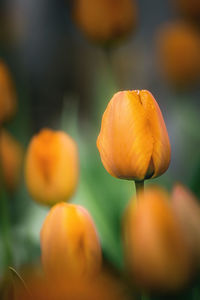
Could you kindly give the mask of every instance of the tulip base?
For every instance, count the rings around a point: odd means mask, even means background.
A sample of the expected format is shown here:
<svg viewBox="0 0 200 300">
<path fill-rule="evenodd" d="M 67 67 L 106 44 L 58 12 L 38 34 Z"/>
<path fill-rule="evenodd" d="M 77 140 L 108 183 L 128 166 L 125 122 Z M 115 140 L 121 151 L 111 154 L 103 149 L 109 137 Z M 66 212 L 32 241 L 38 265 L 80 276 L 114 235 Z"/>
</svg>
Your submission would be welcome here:
<svg viewBox="0 0 200 300">
<path fill-rule="evenodd" d="M 136 195 L 140 194 L 139 193 L 144 191 L 144 181 L 135 181 Z"/>
</svg>

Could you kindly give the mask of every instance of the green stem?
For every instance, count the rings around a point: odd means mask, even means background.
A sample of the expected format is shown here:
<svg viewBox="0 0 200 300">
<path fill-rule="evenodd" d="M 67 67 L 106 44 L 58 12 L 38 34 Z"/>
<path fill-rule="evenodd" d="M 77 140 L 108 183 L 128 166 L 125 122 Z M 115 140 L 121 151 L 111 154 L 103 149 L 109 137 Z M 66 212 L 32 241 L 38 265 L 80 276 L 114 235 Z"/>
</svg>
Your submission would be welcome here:
<svg viewBox="0 0 200 300">
<path fill-rule="evenodd" d="M 150 300 L 150 296 L 149 298 L 144 292 L 141 296 L 141 300 Z"/>
<path fill-rule="evenodd" d="M 137 198 L 139 196 L 137 195 L 141 192 L 144 192 L 144 180 L 142 181 L 135 181 L 136 195 Z M 142 292 L 141 295 L 141 300 L 150 300 L 150 296 L 149 298 L 147 294 Z"/>
<path fill-rule="evenodd" d="M 12 264 L 12 253 L 11 248 L 10 229 L 10 218 L 8 202 L 8 196 L 6 191 L 3 173 L 2 160 L 2 155 L 1 150 L 2 148 L 0 143 L 0 227 L 4 249 L 4 260 L 5 268 L 7 268 L 9 264 Z M 1 144 L 1 140 L 2 130 L 0 127 L 0 142 Z"/>
<path fill-rule="evenodd" d="M 144 181 L 135 181 L 136 193 L 137 197 L 139 193 L 144 191 Z"/>
<path fill-rule="evenodd" d="M 113 52 L 114 48 L 110 46 L 108 46 L 104 48 L 104 50 L 106 61 L 108 74 L 112 81 L 112 85 L 113 85 L 115 91 L 119 90 L 118 89 L 118 85 L 119 85 L 118 83 L 117 76 L 114 66 L 112 56 L 113 58 Z"/>
</svg>

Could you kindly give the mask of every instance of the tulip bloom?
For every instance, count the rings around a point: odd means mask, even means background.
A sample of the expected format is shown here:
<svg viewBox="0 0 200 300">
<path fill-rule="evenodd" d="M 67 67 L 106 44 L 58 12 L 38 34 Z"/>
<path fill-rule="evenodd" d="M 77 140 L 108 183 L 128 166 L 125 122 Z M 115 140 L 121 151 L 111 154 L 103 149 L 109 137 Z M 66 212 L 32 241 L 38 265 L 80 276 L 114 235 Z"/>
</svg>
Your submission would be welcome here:
<svg viewBox="0 0 200 300">
<path fill-rule="evenodd" d="M 49 278 L 41 276 L 37 274 L 32 273 L 28 276 L 22 276 L 27 285 L 29 290 L 32 298 L 22 284 L 17 282 L 15 284 L 15 295 L 14 299 L 10 297 L 9 300 L 31 300 L 35 299 L 40 300 L 53 300 L 57 299 L 68 300 L 103 300 L 129 300 L 131 299 L 127 292 L 128 288 L 116 275 L 114 276 L 107 271 L 103 271 L 96 275 L 91 278 L 80 278 L 68 276 L 69 277 L 61 277 L 57 278 L 53 277 Z"/>
<path fill-rule="evenodd" d="M 131 0 L 76 0 L 74 4 L 74 10 L 73 8 L 74 16 L 75 20 L 80 29 L 90 38 L 95 41 L 106 43 L 122 36 L 127 35 L 136 24 L 137 14 L 137 10 L 136 3 Z"/>
<path fill-rule="evenodd" d="M 109 103 L 103 115 L 100 133 L 97 140 L 97 145 L 101 158 L 103 164 L 105 168 L 112 176 L 124 179 L 131 179 L 137 181 L 141 181 L 145 179 L 157 177 L 166 171 L 169 165 L 170 159 L 170 144 L 167 131 L 165 125 L 161 112 L 157 103 L 152 95 L 149 91 L 144 90 L 126 91 L 116 93 Z"/>
<path fill-rule="evenodd" d="M 178 219 L 179 219 L 186 237 L 190 246 L 191 250 L 193 254 L 196 265 L 200 265 L 200 206 L 197 199 L 195 197 L 187 188 L 180 184 L 176 184 L 173 189 L 172 194 L 172 204 L 173 208 L 176 213 Z"/>
<path fill-rule="evenodd" d="M 6 121 L 12 117 L 16 111 L 16 91 L 12 80 L 11 75 L 5 63 L 1 60 L 0 61 L 0 108 L 1 106 L 0 113 L 0 123 Z"/>
<path fill-rule="evenodd" d="M 189 248 L 182 229 L 174 212 L 168 201 L 168 195 L 162 190 L 154 188 L 146 189 L 144 193 L 139 193 L 137 200 L 137 204 L 133 198 L 127 210 L 127 213 L 125 221 L 125 247 L 128 265 L 133 276 L 135 282 L 142 287 L 146 289 L 151 289 L 159 291 L 170 291 L 182 288 L 187 282 L 191 274 L 191 258 Z"/>
<path fill-rule="evenodd" d="M 200 1 L 198 0 L 172 0 L 174 5 L 175 5 L 182 14 L 187 17 L 196 20 L 198 23 L 200 19 Z"/>
<path fill-rule="evenodd" d="M 65 133 L 60 131 L 55 131 L 48 129 L 42 129 L 40 133 L 34 136 L 31 141 L 28 148 L 26 157 L 25 170 L 26 183 L 30 194 L 32 198 L 42 204 L 52 205 L 59 202 L 68 200 L 73 194 L 76 188 L 78 179 L 78 159 L 77 146 L 71 137 Z"/>
<path fill-rule="evenodd" d="M 200 37 L 198 32 L 193 28 L 190 25 L 179 22 L 181 23 L 168 24 L 164 25 L 160 30 L 158 36 L 158 40 L 157 44 L 159 61 L 160 63 L 160 68 L 163 74 L 167 79 L 171 83 L 176 86 L 184 87 L 196 81 L 200 76 Z"/>
<path fill-rule="evenodd" d="M 41 240 L 42 262 L 44 270 L 46 275 L 55 277 L 66 276 L 76 276 L 87 277 L 98 273 L 101 265 L 101 250 L 99 241 L 93 221 L 88 212 L 82 206 L 63 203 L 59 203 L 52 208 L 46 218 L 41 231 Z"/>
<path fill-rule="evenodd" d="M 0 135 L 0 165 L 2 166 L 2 170 L 3 182 L 8 190 L 12 191 L 16 188 L 18 184 L 20 179 L 21 171 L 23 156 L 23 152 L 22 147 L 19 142 L 14 139 L 6 130 L 1 130 Z"/>
</svg>

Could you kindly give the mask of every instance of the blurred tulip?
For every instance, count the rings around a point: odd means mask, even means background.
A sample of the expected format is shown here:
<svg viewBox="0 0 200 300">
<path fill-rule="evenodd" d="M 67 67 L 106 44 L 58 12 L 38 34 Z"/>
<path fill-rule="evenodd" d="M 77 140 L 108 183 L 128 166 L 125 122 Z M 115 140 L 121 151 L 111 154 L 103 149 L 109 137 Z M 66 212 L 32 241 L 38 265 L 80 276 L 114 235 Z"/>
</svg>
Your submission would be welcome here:
<svg viewBox="0 0 200 300">
<path fill-rule="evenodd" d="M 95 226 L 88 212 L 82 206 L 63 203 L 59 203 L 52 208 L 46 218 L 41 231 L 41 240 L 42 262 L 44 270 L 46 275 L 59 278 L 59 276 L 76 276 L 87 277 L 95 275 L 99 271 L 101 264 L 101 249 Z"/>
<path fill-rule="evenodd" d="M 103 271 L 97 275 L 92 278 L 78 278 L 72 277 L 46 278 L 37 276 L 29 276 L 29 278 L 25 277 L 25 281 L 32 296 L 28 297 L 26 290 L 22 286 L 16 287 L 17 293 L 15 293 L 15 298 L 9 298 L 9 300 L 31 300 L 35 299 L 40 300 L 79 300 L 121 300 L 121 299 L 125 300 L 132 299 L 127 294 L 127 288 L 123 282 L 118 277 L 111 274 L 107 271 Z"/>
<path fill-rule="evenodd" d="M 195 20 L 199 22 L 200 22 L 200 1 L 198 0 L 172 0 L 174 5 L 176 5 L 176 6 L 182 15 L 183 14 L 185 16 Z"/>
<path fill-rule="evenodd" d="M 1 123 L 8 120 L 13 116 L 16 111 L 16 91 L 12 80 L 11 75 L 5 63 L 1 60 L 0 61 L 0 108 L 1 106 L 0 115 L 0 123 Z"/>
<path fill-rule="evenodd" d="M 173 208 L 177 215 L 178 219 L 179 219 L 184 231 L 185 235 L 186 239 L 187 238 L 193 254 L 196 265 L 200 265 L 200 206 L 197 199 L 195 197 L 188 189 L 180 184 L 176 184 L 173 189 L 172 196 L 172 202 Z"/>
<path fill-rule="evenodd" d="M 23 156 L 23 152 L 22 147 L 7 131 L 2 129 L 0 132 L 0 165 L 2 166 L 2 170 L 3 182 L 6 186 L 6 188 L 12 191 L 16 188 L 18 184 L 20 179 L 21 171 Z"/>
<path fill-rule="evenodd" d="M 200 35 L 189 25 L 182 23 L 176 23 L 172 24 L 167 24 L 162 27 L 159 32 L 157 46 L 158 44 L 158 53 L 160 65 L 160 68 L 166 78 L 174 85 L 180 87 L 186 87 L 196 81 L 200 76 Z"/>
<path fill-rule="evenodd" d="M 74 18 L 77 24 L 84 34 L 90 38 L 95 41 L 104 43 L 109 42 L 126 35 L 136 26 L 137 18 L 137 6 L 135 1 L 129 0 L 75 0 L 73 10 Z"/>
<path fill-rule="evenodd" d="M 0 299 L 3 300 L 15 300 L 14 288 L 13 285 L 12 281 L 7 278 L 1 278 L 0 285 Z"/>
<path fill-rule="evenodd" d="M 167 131 L 165 125 L 161 112 L 157 103 L 152 95 L 149 91 L 144 90 L 126 91 L 116 93 L 109 103 L 103 115 L 100 133 L 97 140 L 97 145 L 101 158 L 103 164 L 105 168 L 112 176 L 124 179 L 132 179 L 137 181 L 141 181 L 145 179 L 157 177 L 166 171 L 169 165 L 170 159 L 170 144 Z"/>
<path fill-rule="evenodd" d="M 25 167 L 25 171 L 26 183 L 31 196 L 35 200 L 42 204 L 50 205 L 67 200 L 72 196 L 76 189 L 78 178 L 78 156 L 76 143 L 74 141 L 70 136 L 63 132 L 59 131 L 55 131 L 48 129 L 43 129 L 36 135 L 32 139 L 28 148 L 27 153 Z"/>
<path fill-rule="evenodd" d="M 139 193 L 136 204 L 134 198 L 129 205 L 125 221 L 125 249 L 130 270 L 136 283 L 145 289 L 152 289 L 158 291 L 173 291 L 184 287 L 188 280 L 191 274 L 191 259 L 190 252 L 179 222 L 168 201 L 168 195 L 162 190 L 155 188 L 149 188 L 143 193 Z"/>
</svg>

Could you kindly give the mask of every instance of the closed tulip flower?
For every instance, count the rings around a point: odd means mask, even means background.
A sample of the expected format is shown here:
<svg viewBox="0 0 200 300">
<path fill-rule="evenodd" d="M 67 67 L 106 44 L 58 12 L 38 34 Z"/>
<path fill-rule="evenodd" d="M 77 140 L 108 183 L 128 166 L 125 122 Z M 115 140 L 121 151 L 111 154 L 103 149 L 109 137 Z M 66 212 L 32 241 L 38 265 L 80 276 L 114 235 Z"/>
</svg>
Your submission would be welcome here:
<svg viewBox="0 0 200 300">
<path fill-rule="evenodd" d="M 196 81 L 200 78 L 200 36 L 198 32 L 191 26 L 182 22 L 176 22 L 178 23 L 167 24 L 163 26 L 160 30 L 157 38 L 157 42 L 158 54 L 160 66 L 161 71 L 168 81 L 174 86 L 183 88 L 188 86 Z"/>
<path fill-rule="evenodd" d="M 135 1 L 129 0 L 74 0 L 74 6 L 73 11 L 75 20 L 80 29 L 84 32 L 84 34 L 90 38 L 95 41 L 104 43 L 109 42 L 116 39 L 124 36 L 128 34 L 136 24 L 137 14 L 137 9 Z"/>
<path fill-rule="evenodd" d="M 187 188 L 180 184 L 176 184 L 173 189 L 172 194 L 172 204 L 173 208 L 176 213 L 178 219 L 179 219 L 186 237 L 190 246 L 196 265 L 200 266 L 200 206 L 198 200 Z"/>
<path fill-rule="evenodd" d="M 186 17 L 194 20 L 198 22 L 200 22 L 200 1 L 198 0 L 172 0 L 174 5 L 176 6 L 180 13 Z"/>
<path fill-rule="evenodd" d="M 88 212 L 82 206 L 63 203 L 59 203 L 52 208 L 46 218 L 42 227 L 41 236 L 42 264 L 46 275 L 51 276 L 55 278 L 59 278 L 59 276 L 74 276 L 89 277 L 98 273 L 101 265 L 101 250 L 99 241 L 93 221 Z"/>
<path fill-rule="evenodd" d="M 22 147 L 18 141 L 11 135 L 5 130 L 1 130 L 0 135 L 0 165 L 2 166 L 2 170 L 3 182 L 8 190 L 12 191 L 16 188 L 18 184 L 20 179 L 21 171 L 23 156 L 23 151 Z"/>
<path fill-rule="evenodd" d="M 139 193 L 136 204 L 134 198 L 129 206 L 125 221 L 125 246 L 127 262 L 134 281 L 140 286 L 147 290 L 166 291 L 171 291 L 183 288 L 187 283 L 191 274 L 191 259 L 189 247 L 179 222 L 168 200 L 168 195 L 162 190 L 154 188 L 149 188 L 143 193 Z"/>
<path fill-rule="evenodd" d="M 8 120 L 13 116 L 16 111 L 16 91 L 12 80 L 11 75 L 5 63 L 1 60 L 0 61 L 0 108 L 1 106 L 0 115 L 0 123 L 4 122 Z"/>
<path fill-rule="evenodd" d="M 28 190 L 33 199 L 42 204 L 50 205 L 67 200 L 72 196 L 76 189 L 78 178 L 78 156 L 76 144 L 70 136 L 63 132 L 59 131 L 55 131 L 48 129 L 43 129 L 36 135 L 32 139 L 29 145 L 27 152 L 25 166 L 25 177 Z"/>
<path fill-rule="evenodd" d="M 97 140 L 97 145 L 101 158 L 103 164 L 106 170 L 114 177 L 125 179 L 131 179 L 137 181 L 142 181 L 149 178 L 154 178 L 160 175 L 166 171 L 169 165 L 170 159 L 170 144 L 167 131 L 165 125 L 160 109 L 152 94 L 148 91 L 144 90 L 139 91 L 136 90 L 132 91 L 123 91 L 115 94 L 109 103 L 103 115 L 100 133 Z"/>
<path fill-rule="evenodd" d="M 13 298 L 9 295 L 10 297 L 5 299 L 14 300 L 31 300 L 35 299 L 40 300 L 57 300 L 55 299 L 64 300 L 108 300 L 130 300 L 132 299 L 128 293 L 128 288 L 121 279 L 106 270 L 104 270 L 91 278 L 80 278 L 70 276 L 66 277 L 50 277 L 52 278 L 31 273 L 30 275 L 22 276 L 27 285 L 30 292 L 28 294 L 27 291 L 21 283 L 15 284 L 15 294 Z M 1 288 L 0 290 L 0 296 L 1 294 Z"/>
</svg>

